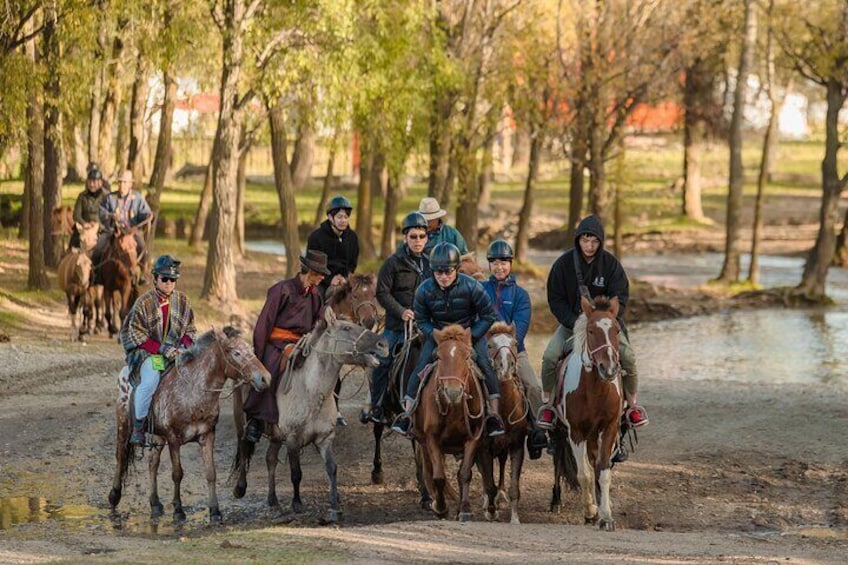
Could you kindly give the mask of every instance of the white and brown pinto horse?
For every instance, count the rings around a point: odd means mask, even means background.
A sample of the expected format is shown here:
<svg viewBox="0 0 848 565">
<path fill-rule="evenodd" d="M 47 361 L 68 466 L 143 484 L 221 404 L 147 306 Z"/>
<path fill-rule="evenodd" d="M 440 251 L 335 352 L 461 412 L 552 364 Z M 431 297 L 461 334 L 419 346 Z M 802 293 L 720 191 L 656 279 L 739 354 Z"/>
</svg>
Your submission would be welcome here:
<svg viewBox="0 0 848 565">
<path fill-rule="evenodd" d="M 180 454 L 181 445 L 191 442 L 199 442 L 208 488 L 208 505 L 211 523 L 219 523 L 222 519 L 216 491 L 216 470 L 214 460 L 215 431 L 219 415 L 219 398 L 226 380 L 231 379 L 237 384 L 246 384 L 260 391 L 270 386 L 270 375 L 235 328 L 225 327 L 222 331 L 216 328 L 199 336 L 195 345 L 177 357 L 175 366 L 163 374 L 151 404 L 152 431 L 156 440 L 148 460 L 151 486 L 149 498 L 152 518 L 158 518 L 164 511 L 158 495 L 158 470 L 163 446 L 168 443 L 172 467 L 174 518 L 178 523 L 186 519 L 181 500 L 180 487 L 183 476 Z M 133 460 L 136 447 L 130 444 L 131 426 L 129 418 L 131 397 L 128 371 L 125 366 L 119 377 L 119 395 L 116 411 L 117 430 L 116 467 L 109 502 L 114 512 L 121 499 L 122 487 L 126 480 L 129 463 Z"/>
<path fill-rule="evenodd" d="M 610 503 L 611 461 L 619 431 L 624 399 L 621 382 L 619 356 L 619 335 L 621 330 L 616 318 L 619 310 L 618 298 L 596 297 L 593 303 L 585 297 L 580 301 L 583 312 L 575 323 L 573 338 L 573 351 L 561 366 L 565 373 L 559 381 L 563 385 L 557 395 L 556 409 L 559 420 L 558 427 L 566 426 L 563 434 L 568 440 L 567 445 L 556 445 L 560 449 L 569 447 L 576 463 L 576 477 L 566 477 L 570 483 L 579 482 L 585 523 L 598 523 L 601 530 L 612 531 L 615 527 Z M 573 467 L 565 464 L 564 469 L 556 465 L 555 488 L 559 484 L 560 472 L 573 473 Z"/>
</svg>

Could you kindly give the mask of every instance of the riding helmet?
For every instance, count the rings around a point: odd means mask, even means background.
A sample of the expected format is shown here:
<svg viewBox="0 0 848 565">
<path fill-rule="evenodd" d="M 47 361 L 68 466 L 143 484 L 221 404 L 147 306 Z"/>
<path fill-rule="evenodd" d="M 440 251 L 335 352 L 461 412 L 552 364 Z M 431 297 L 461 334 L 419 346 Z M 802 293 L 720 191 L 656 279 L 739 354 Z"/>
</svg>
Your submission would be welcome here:
<svg viewBox="0 0 848 565">
<path fill-rule="evenodd" d="M 349 199 L 344 196 L 338 195 L 330 200 L 327 206 L 326 210 L 327 214 L 331 215 L 335 215 L 336 212 L 341 209 L 344 209 L 349 216 L 352 211 L 352 205 Z"/>
<path fill-rule="evenodd" d="M 95 167 L 96 168 L 92 168 L 88 171 L 87 178 L 89 180 L 98 180 L 102 179 L 102 173 L 99 169 Z"/>
<path fill-rule="evenodd" d="M 155 262 L 152 271 L 153 275 L 164 276 L 176 279 L 180 278 L 180 267 L 181 261 L 178 260 L 169 255 L 160 255 Z"/>
<path fill-rule="evenodd" d="M 487 257 L 488 261 L 499 260 L 512 260 L 514 255 L 512 247 L 510 246 L 508 242 L 502 239 L 498 239 L 493 241 L 489 246 L 487 252 Z"/>
<path fill-rule="evenodd" d="M 411 229 L 416 228 L 427 229 L 428 225 L 428 222 L 420 212 L 415 211 L 406 215 L 402 224 L 402 233 L 405 234 Z"/>
<path fill-rule="evenodd" d="M 459 267 L 461 260 L 459 249 L 454 244 L 447 242 L 442 242 L 435 245 L 430 254 L 430 266 L 433 271 L 440 270 L 447 270 L 453 268 L 455 269 Z"/>
</svg>

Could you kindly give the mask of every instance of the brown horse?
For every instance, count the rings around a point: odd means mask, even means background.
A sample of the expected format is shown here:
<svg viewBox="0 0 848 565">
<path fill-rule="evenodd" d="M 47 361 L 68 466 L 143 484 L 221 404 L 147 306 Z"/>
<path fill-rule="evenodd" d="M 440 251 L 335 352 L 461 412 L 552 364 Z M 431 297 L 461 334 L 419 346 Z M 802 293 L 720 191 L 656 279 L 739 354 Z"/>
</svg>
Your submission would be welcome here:
<svg viewBox="0 0 848 565">
<path fill-rule="evenodd" d="M 138 295 L 138 291 L 133 282 L 133 274 L 138 267 L 137 246 L 134 236 L 130 233 L 115 233 L 110 240 L 105 250 L 100 268 L 105 304 L 105 316 L 108 327 L 109 337 L 113 338 L 119 331 L 121 321 L 125 317 Z"/>
<path fill-rule="evenodd" d="M 524 457 L 524 444 L 529 426 L 527 418 L 528 408 L 517 368 L 518 351 L 514 325 L 497 321 L 489 330 L 488 339 L 488 349 L 499 384 L 500 396 L 500 414 L 504 422 L 505 434 L 494 438 L 486 438 L 477 453 L 477 463 L 482 479 L 485 491 L 484 505 L 485 515 L 488 520 L 497 520 L 496 502 L 499 497 L 506 499 L 510 502 L 511 523 L 519 525 L 518 506 L 520 498 L 520 480 Z M 507 457 L 511 463 L 509 492 L 507 497 L 504 490 L 505 468 Z M 496 488 L 493 475 L 495 457 L 499 462 L 499 481 Z"/>
<path fill-rule="evenodd" d="M 158 468 L 164 443 L 168 444 L 172 466 L 174 519 L 183 522 L 186 518 L 181 501 L 180 486 L 183 476 L 180 455 L 181 446 L 190 442 L 199 442 L 208 486 L 208 505 L 211 522 L 216 523 L 222 521 L 216 491 L 216 472 L 214 460 L 215 430 L 219 415 L 219 397 L 227 379 L 262 390 L 270 385 L 270 375 L 254 354 L 251 348 L 234 328 L 226 327 L 222 331 L 215 328 L 199 336 L 194 346 L 177 357 L 175 366 L 164 373 L 152 400 L 150 418 L 156 442 L 150 454 L 149 467 L 151 486 L 150 498 L 151 516 L 157 519 L 164 511 L 158 495 Z M 125 366 L 119 377 L 119 395 L 116 411 L 117 430 L 116 467 L 109 502 L 114 512 L 120 501 L 130 461 L 134 459 L 135 446 L 129 443 L 132 425 L 129 420 L 131 396 L 128 371 Z"/>
<path fill-rule="evenodd" d="M 88 287 L 88 300 L 91 310 L 90 314 L 87 319 L 86 330 L 89 333 L 99 334 L 102 329 L 105 328 L 104 315 L 104 296 L 102 284 L 90 284 Z M 89 222 L 81 224 L 76 223 L 75 226 L 80 238 L 80 250 L 90 258 L 97 243 L 100 226 L 99 222 Z"/>
<path fill-rule="evenodd" d="M 611 462 L 623 409 L 623 395 L 620 375 L 619 348 L 620 328 L 616 318 L 619 310 L 618 298 L 595 297 L 594 303 L 584 297 L 581 302 L 583 312 L 574 325 L 574 350 L 560 365 L 560 377 L 556 402 L 558 437 L 567 437 L 567 442 L 557 442 L 555 460 L 567 463 L 555 466 L 555 487 L 552 508 L 558 503 L 556 490 L 563 472 L 570 484 L 579 483 L 585 523 L 598 523 L 601 530 L 610 531 L 615 529 L 610 500 Z M 573 466 L 568 464 L 572 455 L 576 466 L 576 474 Z"/>
<path fill-rule="evenodd" d="M 469 521 L 472 515 L 469 499 L 470 484 L 475 457 L 484 430 L 485 410 L 485 401 L 475 362 L 470 329 L 455 325 L 450 325 L 441 330 L 435 330 L 434 335 L 437 345 L 438 364 L 419 395 L 419 404 L 413 415 L 413 433 L 421 446 L 424 482 L 435 498 L 432 508 L 437 517 L 445 518 L 448 513 L 445 497 L 446 491 L 445 454 L 463 455 L 458 475 L 460 502 L 458 517 L 460 521 Z"/>
<path fill-rule="evenodd" d="M 480 282 L 486 278 L 482 268 L 477 264 L 475 254 L 473 251 L 461 256 L 459 272 L 470 276 Z"/>
<path fill-rule="evenodd" d="M 329 287 L 326 299 L 326 304 L 331 307 L 338 317 L 355 323 L 370 330 L 375 331 L 381 320 L 381 310 L 376 299 L 376 290 L 377 282 L 375 273 L 367 274 L 353 274 L 343 283 Z"/>
<path fill-rule="evenodd" d="M 72 248 L 61 260 L 57 268 L 59 285 L 66 295 L 71 325 L 71 341 L 85 341 L 84 337 L 89 328 L 91 315 L 91 307 L 89 291 L 89 286 L 92 269 L 92 263 L 90 258 L 80 250 Z M 78 313 L 80 309 L 84 317 L 80 323 Z"/>
</svg>

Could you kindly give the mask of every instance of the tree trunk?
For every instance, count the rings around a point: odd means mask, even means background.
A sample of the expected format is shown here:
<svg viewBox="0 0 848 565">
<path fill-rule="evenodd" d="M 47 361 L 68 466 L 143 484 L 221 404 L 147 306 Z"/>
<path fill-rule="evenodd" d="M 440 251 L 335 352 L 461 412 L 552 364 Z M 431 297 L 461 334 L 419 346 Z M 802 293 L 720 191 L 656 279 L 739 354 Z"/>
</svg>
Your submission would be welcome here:
<svg viewBox="0 0 848 565">
<path fill-rule="evenodd" d="M 464 237 L 468 245 L 469 251 L 476 251 L 478 244 L 478 212 L 479 192 L 477 178 L 478 166 L 476 156 L 471 146 L 471 142 L 463 132 L 458 140 L 457 169 L 457 179 L 459 190 L 456 212 L 456 227 Z"/>
<path fill-rule="evenodd" d="M 529 237 L 530 221 L 532 214 L 538 172 L 541 162 L 541 150 L 543 146 L 544 138 L 539 127 L 534 124 L 530 137 L 530 141 L 528 165 L 528 172 L 525 184 L 524 199 L 519 215 L 515 246 L 515 260 L 520 263 L 526 263 L 529 246 Z"/>
<path fill-rule="evenodd" d="M 747 89 L 747 80 L 754 53 L 757 31 L 757 7 L 753 5 L 753 0 L 745 0 L 745 35 L 743 40 L 734 99 L 734 107 L 731 121 L 729 146 L 730 150 L 729 185 L 726 212 L 726 235 L 724 264 L 717 280 L 727 284 L 734 283 L 739 281 L 741 267 L 740 263 L 741 249 L 740 235 L 742 203 L 744 184 L 744 172 L 742 158 L 742 126 Z"/>
<path fill-rule="evenodd" d="M 448 174 L 451 156 L 451 145 L 450 120 L 452 104 L 451 98 L 448 94 L 440 93 L 434 98 L 430 123 L 429 144 L 429 164 L 428 195 L 437 199 L 443 207 L 447 205 L 448 179 Z"/>
<path fill-rule="evenodd" d="M 363 134 L 361 147 L 360 176 L 357 194 L 356 229 L 360 244 L 360 263 L 376 258 L 376 252 L 372 237 L 372 216 L 373 198 L 371 177 L 375 158 L 375 154 L 369 134 Z"/>
<path fill-rule="evenodd" d="M 825 296 L 825 286 L 827 274 L 835 252 L 835 230 L 839 217 L 839 201 L 845 181 L 839 177 L 837 155 L 840 147 L 838 114 L 845 101 L 845 86 L 832 78 L 827 84 L 827 99 L 825 154 L 822 164 L 822 183 L 823 195 L 819 217 L 820 227 L 814 247 L 809 252 L 801 281 L 794 292 L 810 300 L 821 301 Z"/>
<path fill-rule="evenodd" d="M 684 90 L 684 183 L 682 193 L 682 212 L 683 216 L 696 221 L 703 221 L 701 170 L 704 145 L 706 138 L 706 125 L 701 116 L 697 101 L 700 97 L 700 64 L 696 62 L 687 69 Z"/>
<path fill-rule="evenodd" d="M 584 191 L 585 181 L 584 171 L 586 164 L 586 142 L 581 131 L 577 131 L 573 140 L 570 160 L 571 164 L 569 190 L 569 211 L 568 222 L 566 228 L 566 248 L 570 248 L 575 237 L 576 228 L 582 216 L 583 210 Z"/>
<path fill-rule="evenodd" d="M 44 160 L 43 197 L 44 261 L 48 267 L 57 268 L 62 254 L 62 231 L 55 232 L 52 220 L 53 211 L 61 206 L 63 176 L 62 169 L 62 146 L 61 111 L 58 105 L 62 98 L 59 67 L 61 54 L 57 27 L 58 23 L 55 3 L 48 2 L 45 6 L 45 25 L 43 34 L 42 55 L 47 71 L 44 84 L 44 116 L 44 140 L 43 144 Z"/>
<path fill-rule="evenodd" d="M 609 201 L 608 186 L 606 176 L 606 169 L 605 156 L 602 148 L 604 143 L 601 127 L 596 124 L 590 131 L 589 138 L 589 161 L 588 165 L 589 173 L 589 206 L 592 214 L 596 215 L 605 227 L 609 222 Z"/>
<path fill-rule="evenodd" d="M 102 116 L 102 104 L 101 99 L 107 72 L 105 57 L 107 45 L 106 27 L 104 23 L 106 13 L 107 15 L 108 0 L 98 0 L 99 11 L 97 40 L 94 51 L 94 63 L 95 69 L 90 101 L 89 112 L 88 147 L 88 162 L 99 162 L 99 141 Z"/>
<path fill-rule="evenodd" d="M 204 238 L 208 219 L 213 199 L 213 168 L 212 161 L 215 152 L 213 146 L 213 155 L 210 159 L 207 168 L 196 214 L 189 240 L 189 245 L 195 249 L 199 249 Z"/>
<path fill-rule="evenodd" d="M 291 278 L 299 271 L 299 263 L 300 243 L 297 222 L 297 213 L 294 190 L 290 166 L 288 162 L 285 115 L 281 103 L 274 103 L 272 107 L 267 101 L 268 113 L 271 136 L 271 144 L 275 183 L 277 191 L 283 230 L 283 239 L 286 252 L 286 277 Z"/>
<path fill-rule="evenodd" d="M 521 127 L 515 130 L 514 143 L 514 148 L 512 157 L 511 168 L 518 169 L 529 169 L 532 149 L 532 137 L 533 133 Z"/>
<path fill-rule="evenodd" d="M 328 162 L 325 177 L 322 186 L 321 196 L 317 206 L 314 224 L 316 228 L 318 227 L 325 217 L 325 210 L 326 206 L 329 201 L 329 195 L 333 185 L 333 173 L 338 144 L 339 131 L 337 129 L 332 136 L 329 149 Z"/>
<path fill-rule="evenodd" d="M 107 90 L 100 114 L 100 121 L 98 142 L 97 159 L 101 166 L 104 176 L 108 176 L 115 171 L 105 168 L 113 165 L 113 134 L 117 113 L 120 106 L 122 97 L 121 80 L 123 72 L 122 60 L 124 45 L 122 34 L 128 23 L 127 19 L 118 22 L 118 29 L 113 41 L 110 59 L 107 63 L 106 77 L 104 81 Z"/>
<path fill-rule="evenodd" d="M 115 158 L 114 169 L 118 175 L 129 168 L 129 161 L 128 161 L 130 141 L 131 117 L 130 104 L 122 103 L 118 112 L 118 127 L 115 151 Z"/>
<path fill-rule="evenodd" d="M 244 257 L 245 253 L 245 225 L 244 206 L 246 190 L 246 172 L 247 162 L 252 143 L 248 138 L 246 128 L 242 123 L 242 130 L 240 136 L 240 149 L 238 157 L 237 176 L 236 217 L 235 235 L 236 239 L 236 254 L 239 259 Z"/>
<path fill-rule="evenodd" d="M 478 210 L 488 211 L 490 207 L 492 181 L 494 174 L 494 167 L 493 156 L 495 139 L 497 131 L 497 122 L 494 120 L 490 120 L 487 128 L 486 137 L 480 170 L 478 177 L 478 189 L 479 197 Z"/>
<path fill-rule="evenodd" d="M 28 217 L 29 229 L 28 277 L 27 288 L 34 290 L 47 290 L 50 286 L 45 268 L 43 216 L 44 208 L 43 192 L 44 180 L 44 132 L 42 91 L 39 87 L 31 84 L 27 109 L 27 155 L 25 185 L 25 193 L 29 195 Z M 26 44 L 26 52 L 34 68 L 36 59 L 35 39 L 30 39 Z"/>
<path fill-rule="evenodd" d="M 129 144 L 127 158 L 127 167 L 133 174 L 134 186 L 139 187 L 143 184 L 143 163 L 142 156 L 145 133 L 145 112 L 149 89 L 148 83 L 151 67 L 151 63 L 142 50 L 138 52 L 135 78 L 133 83 L 130 110 Z"/>
<path fill-rule="evenodd" d="M 177 90 L 176 80 L 169 70 L 165 70 L 163 78 L 165 89 L 160 120 L 160 127 L 152 173 L 148 186 L 147 202 L 158 218 L 162 192 L 164 188 L 167 172 L 171 164 L 171 148 L 173 120 Z"/>
<path fill-rule="evenodd" d="M 396 231 L 395 220 L 399 207 L 400 174 L 392 172 L 390 168 L 387 185 L 384 208 L 383 227 L 380 249 L 380 257 L 383 259 L 387 258 L 394 252 L 396 245 Z"/>
<path fill-rule="evenodd" d="M 315 137 L 315 133 L 311 126 L 307 124 L 301 124 L 299 128 L 298 135 L 293 152 L 290 166 L 293 189 L 296 193 L 302 190 L 311 177 L 312 167 L 314 161 Z"/>
</svg>

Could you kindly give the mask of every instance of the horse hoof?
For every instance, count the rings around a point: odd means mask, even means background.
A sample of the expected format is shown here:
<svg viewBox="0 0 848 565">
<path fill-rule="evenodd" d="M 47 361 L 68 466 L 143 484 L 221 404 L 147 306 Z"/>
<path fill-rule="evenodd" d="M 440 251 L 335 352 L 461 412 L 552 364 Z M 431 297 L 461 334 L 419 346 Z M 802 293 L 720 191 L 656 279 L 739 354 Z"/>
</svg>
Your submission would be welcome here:
<svg viewBox="0 0 848 565">
<path fill-rule="evenodd" d="M 210 509 L 210 525 L 220 525 L 222 522 L 222 515 L 219 509 L 213 509 L 215 510 Z"/>
<path fill-rule="evenodd" d="M 186 521 L 186 516 L 185 512 L 181 509 L 174 511 L 173 518 L 176 523 L 182 523 Z"/>
<path fill-rule="evenodd" d="M 420 505 L 421 509 L 430 511 L 433 510 L 432 505 L 432 500 L 430 499 L 422 498 L 420 501 Z"/>
<path fill-rule="evenodd" d="M 156 519 L 160 517 L 164 514 L 164 507 L 160 504 L 151 505 L 151 518 Z"/>
<path fill-rule="evenodd" d="M 326 519 L 327 523 L 332 524 L 340 523 L 343 519 L 343 511 L 341 510 L 329 509 L 327 513 L 327 517 Z"/>
<path fill-rule="evenodd" d="M 292 510 L 293 512 L 298 514 L 303 512 L 303 506 L 301 502 L 299 501 L 293 501 L 292 504 Z"/>
<path fill-rule="evenodd" d="M 371 484 L 375 485 L 379 485 L 383 484 L 383 476 L 382 472 L 372 472 L 371 477 Z"/>
<path fill-rule="evenodd" d="M 510 523 L 514 525 L 520 525 L 520 521 L 518 516 L 517 514 L 513 514 L 510 520 Z"/>
<path fill-rule="evenodd" d="M 115 510 L 121 499 L 122 493 L 121 489 L 112 488 L 109 494 L 108 499 L 113 511 Z"/>
<path fill-rule="evenodd" d="M 242 485 L 237 484 L 233 489 L 233 494 L 236 499 L 240 499 L 243 498 L 246 492 L 246 484 Z"/>
<path fill-rule="evenodd" d="M 460 512 L 458 518 L 459 522 L 463 523 L 465 522 L 469 522 L 472 518 L 472 513 L 468 512 Z"/>
<path fill-rule="evenodd" d="M 499 516 L 497 511 L 493 512 L 486 511 L 485 514 L 485 519 L 488 521 L 497 521 L 499 520 Z"/>
<path fill-rule="evenodd" d="M 552 513 L 559 514 L 561 511 L 561 505 L 557 503 L 552 503 L 550 506 L 550 512 Z"/>
<path fill-rule="evenodd" d="M 598 519 L 597 515 L 590 517 L 585 517 L 584 515 L 584 525 L 589 525 L 589 524 L 593 525 L 597 523 Z"/>
<path fill-rule="evenodd" d="M 267 503 L 269 507 L 273 508 L 277 508 L 281 506 L 278 499 L 275 495 L 269 495 L 267 498 Z"/>
<path fill-rule="evenodd" d="M 606 531 L 608 532 L 615 531 L 615 522 L 611 519 L 603 519 L 599 521 L 599 529 L 602 531 Z"/>
<path fill-rule="evenodd" d="M 434 505 L 432 509 L 437 518 L 442 520 L 446 518 L 448 515 L 448 509 L 446 508 L 440 511 Z"/>
</svg>

